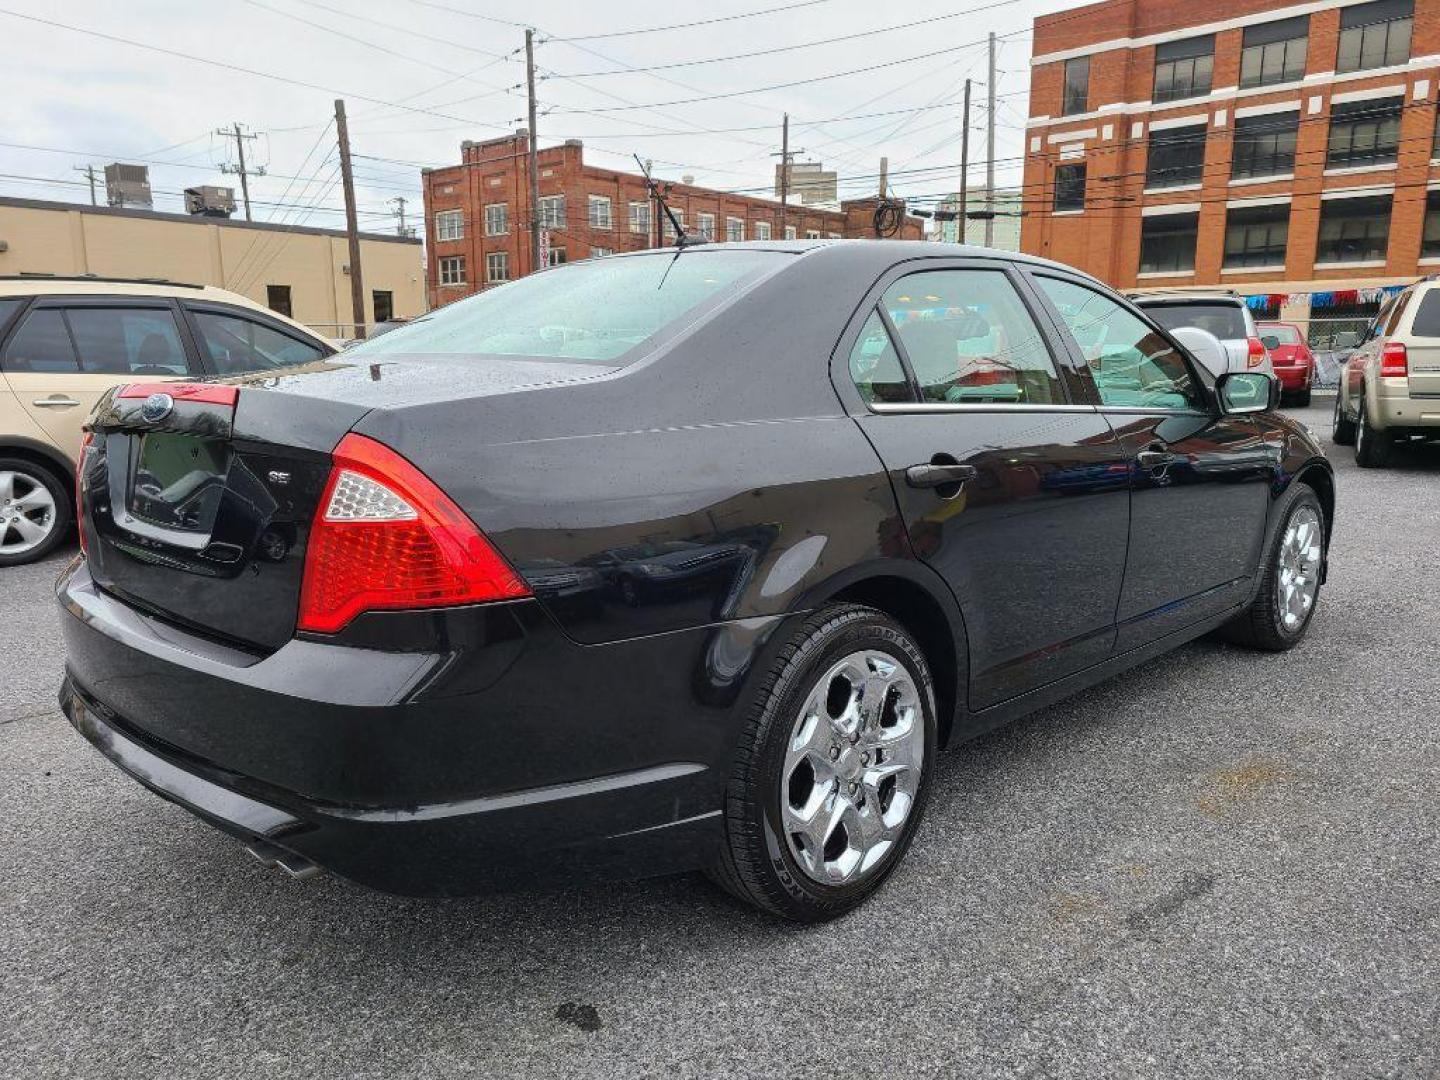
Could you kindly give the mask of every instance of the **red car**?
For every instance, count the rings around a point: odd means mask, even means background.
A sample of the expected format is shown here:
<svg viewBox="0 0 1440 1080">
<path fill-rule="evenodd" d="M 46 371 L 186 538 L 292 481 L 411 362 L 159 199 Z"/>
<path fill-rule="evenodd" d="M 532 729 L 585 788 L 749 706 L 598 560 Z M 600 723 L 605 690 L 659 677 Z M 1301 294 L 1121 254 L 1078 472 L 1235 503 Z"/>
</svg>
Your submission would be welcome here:
<svg viewBox="0 0 1440 1080">
<path fill-rule="evenodd" d="M 1274 372 L 1281 385 L 1282 395 L 1291 399 L 1295 405 L 1303 407 L 1310 404 L 1311 390 L 1316 374 L 1316 361 L 1307 343 L 1305 333 L 1295 324 L 1276 322 L 1261 322 L 1256 325 L 1262 340 L 1270 353 Z"/>
</svg>

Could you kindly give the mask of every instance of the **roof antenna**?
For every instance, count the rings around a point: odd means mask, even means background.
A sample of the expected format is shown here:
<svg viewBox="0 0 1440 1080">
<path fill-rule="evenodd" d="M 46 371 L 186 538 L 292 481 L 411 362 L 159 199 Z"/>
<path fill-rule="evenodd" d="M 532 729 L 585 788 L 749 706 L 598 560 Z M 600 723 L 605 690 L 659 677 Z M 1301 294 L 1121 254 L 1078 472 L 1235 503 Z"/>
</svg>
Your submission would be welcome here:
<svg viewBox="0 0 1440 1080">
<path fill-rule="evenodd" d="M 650 196 L 658 202 L 670 222 L 676 237 L 676 247 L 681 248 L 706 242 L 702 237 L 691 238 L 679 220 L 669 206 L 666 197 L 652 177 L 648 166 L 640 161 L 636 153 L 634 157 L 645 179 Z"/>
</svg>

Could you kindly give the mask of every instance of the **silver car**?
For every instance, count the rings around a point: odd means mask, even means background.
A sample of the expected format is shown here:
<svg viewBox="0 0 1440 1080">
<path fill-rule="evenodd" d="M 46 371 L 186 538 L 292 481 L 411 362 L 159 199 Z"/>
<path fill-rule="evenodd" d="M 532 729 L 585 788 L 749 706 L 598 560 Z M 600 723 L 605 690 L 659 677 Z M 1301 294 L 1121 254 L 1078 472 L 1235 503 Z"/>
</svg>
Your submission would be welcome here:
<svg viewBox="0 0 1440 1080">
<path fill-rule="evenodd" d="M 1260 371 L 1274 375 L 1272 361 L 1258 332 L 1254 318 L 1243 298 L 1231 291 L 1178 290 L 1130 293 L 1130 299 L 1165 329 L 1172 330 L 1191 327 L 1204 330 L 1218 338 L 1224 348 L 1227 365 L 1223 371 L 1214 371 L 1217 376 L 1228 371 Z"/>
</svg>

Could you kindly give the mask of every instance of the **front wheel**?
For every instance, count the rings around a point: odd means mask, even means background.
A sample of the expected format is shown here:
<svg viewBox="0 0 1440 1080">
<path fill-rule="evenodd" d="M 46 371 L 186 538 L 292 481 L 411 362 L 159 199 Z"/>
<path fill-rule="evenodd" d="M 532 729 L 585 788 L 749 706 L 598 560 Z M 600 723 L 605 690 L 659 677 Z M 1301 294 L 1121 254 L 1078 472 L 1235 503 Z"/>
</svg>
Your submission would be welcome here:
<svg viewBox="0 0 1440 1080">
<path fill-rule="evenodd" d="M 1356 424 L 1346 416 L 1343 407 L 1343 394 L 1337 391 L 1332 430 L 1332 440 L 1336 445 L 1347 446 L 1353 446 L 1356 438 Z"/>
<path fill-rule="evenodd" d="M 1325 553 L 1325 532 L 1324 511 L 1314 490 L 1307 485 L 1297 482 L 1286 496 L 1279 515 L 1280 525 L 1271 542 L 1261 586 L 1250 607 L 1224 628 L 1223 636 L 1238 644 L 1268 651 L 1285 651 L 1299 643 L 1307 629 L 1319 597 Z"/>
<path fill-rule="evenodd" d="M 725 840 L 711 876 L 739 898 L 774 914 L 800 922 L 818 922 L 850 912 L 876 890 L 900 861 L 911 842 L 925 806 L 936 746 L 935 697 L 925 657 L 906 631 L 880 611 L 848 604 L 824 608 L 806 619 L 780 653 L 746 722 L 725 800 Z"/>
</svg>

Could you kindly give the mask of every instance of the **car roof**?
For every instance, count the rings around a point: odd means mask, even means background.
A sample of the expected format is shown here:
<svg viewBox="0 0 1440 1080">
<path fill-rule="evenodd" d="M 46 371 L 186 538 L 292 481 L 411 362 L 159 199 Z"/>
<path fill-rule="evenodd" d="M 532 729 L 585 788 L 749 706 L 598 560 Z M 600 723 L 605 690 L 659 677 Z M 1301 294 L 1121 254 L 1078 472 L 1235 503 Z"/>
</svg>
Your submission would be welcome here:
<svg viewBox="0 0 1440 1080">
<path fill-rule="evenodd" d="M 1141 306 L 1164 304 L 1186 304 L 1207 303 L 1231 306 L 1246 306 L 1244 298 L 1236 294 L 1223 292 L 1208 292 L 1197 290 L 1191 291 L 1140 293 L 1127 293 L 1132 302 Z"/>
</svg>

